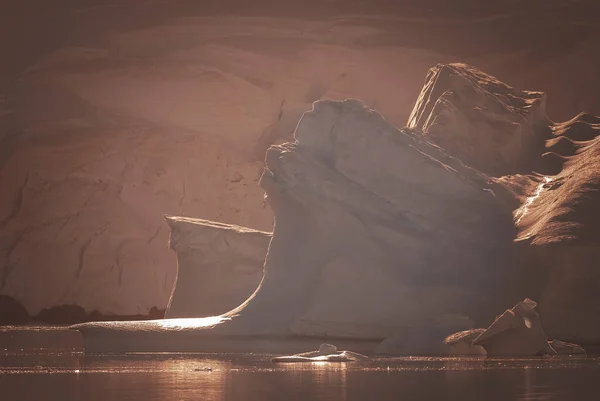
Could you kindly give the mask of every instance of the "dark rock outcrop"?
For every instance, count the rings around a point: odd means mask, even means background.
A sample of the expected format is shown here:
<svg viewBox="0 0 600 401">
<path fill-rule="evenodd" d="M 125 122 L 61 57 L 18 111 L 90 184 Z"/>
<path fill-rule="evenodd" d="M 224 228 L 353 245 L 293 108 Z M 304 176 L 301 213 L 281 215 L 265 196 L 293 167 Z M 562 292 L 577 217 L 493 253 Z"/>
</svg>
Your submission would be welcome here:
<svg viewBox="0 0 600 401">
<path fill-rule="evenodd" d="M 88 316 L 85 310 L 81 306 L 75 305 L 62 305 L 46 309 L 44 309 L 33 318 L 34 321 L 55 324 L 74 324 L 88 321 Z"/>
<path fill-rule="evenodd" d="M 67 325 L 75 324 L 84 322 L 101 321 L 122 321 L 156 319 L 163 319 L 166 312 L 155 307 L 151 308 L 148 314 L 130 315 L 108 315 L 95 310 L 88 314 L 81 306 L 75 305 L 62 305 L 43 310 L 35 316 L 29 316 L 24 306 L 17 300 L 9 296 L 4 295 L 0 295 L 0 326 L 22 326 L 34 324 Z"/>
<path fill-rule="evenodd" d="M 87 322 L 96 321 L 118 321 L 141 320 L 146 320 L 163 319 L 165 316 L 165 310 L 152 307 L 147 314 L 129 315 L 122 315 L 104 314 L 96 310 L 90 312 L 86 319 Z"/>
<path fill-rule="evenodd" d="M 24 307 L 19 301 L 9 296 L 5 295 L 0 295 L 0 325 L 18 325 L 27 323 L 29 319 L 29 316 L 26 309 Z"/>
</svg>

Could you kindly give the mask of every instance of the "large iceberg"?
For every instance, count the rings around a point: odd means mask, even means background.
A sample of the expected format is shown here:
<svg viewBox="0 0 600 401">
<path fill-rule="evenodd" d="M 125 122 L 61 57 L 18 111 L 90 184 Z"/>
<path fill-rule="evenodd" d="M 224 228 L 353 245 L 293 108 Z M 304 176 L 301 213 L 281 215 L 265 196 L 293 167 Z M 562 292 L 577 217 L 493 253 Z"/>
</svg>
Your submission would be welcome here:
<svg viewBox="0 0 600 401">
<path fill-rule="evenodd" d="M 116 350 L 213 349 L 235 338 L 235 349 L 265 349 L 267 338 L 291 341 L 333 338 L 358 342 L 372 351 L 382 341 L 382 351 L 435 330 L 440 344 L 449 326 L 455 331 L 490 325 L 494 312 L 525 298 L 541 297 L 540 318 L 549 328 L 549 338 L 578 339 L 579 329 L 561 328 L 566 308 L 579 308 L 574 314 L 589 324 L 580 326 L 589 341 L 600 339 L 600 333 L 593 322 L 596 312 L 573 291 L 576 280 L 560 281 L 566 267 L 557 264 L 576 249 L 594 253 L 594 228 L 586 228 L 581 216 L 594 214 L 593 198 L 599 189 L 595 155 L 596 119 L 585 116 L 558 126 L 545 117 L 543 94 L 517 91 L 472 67 L 456 64 L 432 69 L 407 128 L 398 129 L 359 100 L 319 101 L 301 117 L 291 143 L 269 147 L 260 184 L 275 215 L 275 224 L 264 265 L 264 275 L 255 292 L 239 306 L 222 315 L 201 319 L 172 319 L 133 323 L 93 323 L 73 326 L 82 332 L 89 350 Z M 581 132 L 584 118 L 588 143 L 574 143 L 574 152 L 556 177 L 533 173 L 533 166 L 544 167 L 544 146 L 553 146 L 562 132 Z M 581 270 L 592 291 L 598 280 L 598 270 L 584 263 Z M 204 242 L 202 231 L 187 231 L 185 241 Z M 557 283 L 569 286 L 568 299 Z M 448 70 L 460 78 L 443 78 Z M 439 322 L 454 316 L 449 325 Z M 463 151 L 462 142 L 474 148 Z M 503 134 L 511 139 L 504 144 Z M 544 257 L 547 248 L 552 258 Z M 243 240 L 236 247 L 248 245 Z M 495 146 L 500 141 L 506 148 Z"/>
<path fill-rule="evenodd" d="M 461 312 L 473 317 L 486 312 L 487 303 L 478 301 L 484 290 L 493 303 L 510 294 L 510 285 L 502 282 L 509 276 L 504 266 L 510 257 L 510 241 L 514 233 L 510 211 L 503 208 L 494 191 L 499 189 L 482 174 L 462 164 L 413 130 L 398 130 L 377 113 L 355 99 L 340 102 L 324 101 L 315 103 L 312 110 L 304 114 L 296 130 L 294 143 L 272 147 L 267 151 L 265 172 L 261 180 L 277 220 L 265 266 L 265 280 L 240 317 L 261 331 L 268 332 L 360 338 L 387 337 L 406 327 L 423 324 L 442 315 Z"/>
</svg>

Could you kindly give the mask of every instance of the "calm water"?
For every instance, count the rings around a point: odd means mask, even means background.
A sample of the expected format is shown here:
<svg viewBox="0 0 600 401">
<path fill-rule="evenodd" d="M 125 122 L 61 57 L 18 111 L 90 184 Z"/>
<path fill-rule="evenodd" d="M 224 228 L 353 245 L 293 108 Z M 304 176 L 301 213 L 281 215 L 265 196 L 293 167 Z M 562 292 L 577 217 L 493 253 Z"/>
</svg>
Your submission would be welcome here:
<svg viewBox="0 0 600 401">
<path fill-rule="evenodd" d="M 69 401 L 74 400 L 162 400 L 282 400 L 286 401 L 307 400 L 504 400 L 554 400 L 569 401 L 600 400 L 600 358 L 492 359 L 412 358 L 377 359 L 372 362 L 292 364 L 271 364 L 270 355 L 252 354 L 154 354 L 150 355 L 113 355 L 91 356 L 76 355 L 34 356 L 0 356 L 0 401 L 49 400 Z"/>
</svg>

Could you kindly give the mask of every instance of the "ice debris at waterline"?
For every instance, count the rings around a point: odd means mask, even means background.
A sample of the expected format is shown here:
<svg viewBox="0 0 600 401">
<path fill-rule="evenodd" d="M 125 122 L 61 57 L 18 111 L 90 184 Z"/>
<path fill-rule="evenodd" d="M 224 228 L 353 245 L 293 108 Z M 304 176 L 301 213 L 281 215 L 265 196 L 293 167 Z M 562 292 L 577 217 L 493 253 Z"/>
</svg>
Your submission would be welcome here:
<svg viewBox="0 0 600 401">
<path fill-rule="evenodd" d="M 336 346 L 323 343 L 317 351 L 313 351 L 287 356 L 274 357 L 271 361 L 274 363 L 285 363 L 312 362 L 342 362 L 365 361 L 369 361 L 372 359 L 367 356 L 350 351 L 338 351 Z"/>
<path fill-rule="evenodd" d="M 90 351 L 209 350 L 216 345 L 247 350 L 275 348 L 277 341 L 341 339 L 361 343 L 360 352 L 372 352 L 387 338 L 384 349 L 407 343 L 401 336 L 432 338 L 418 352 L 434 354 L 449 333 L 489 326 L 489 317 L 524 297 L 540 299 L 541 316 L 537 317 L 550 337 L 581 344 L 600 342 L 600 321 L 596 305 L 600 287 L 599 250 L 600 139 L 600 119 L 583 114 L 563 124 L 555 124 L 544 115 L 544 94 L 516 90 L 474 68 L 460 63 L 432 68 L 407 128 L 398 129 L 358 100 L 318 101 L 302 116 L 295 130 L 293 142 L 268 148 L 260 184 L 277 220 L 264 261 L 260 283 L 252 295 L 239 306 L 221 315 L 222 321 L 210 327 L 168 327 L 162 324 L 78 324 Z M 269 233 L 260 234 L 259 246 L 250 242 L 251 235 L 221 235 L 229 227 L 198 227 L 199 223 L 188 219 L 185 230 L 176 231 L 177 244 L 195 243 L 194 249 L 209 249 L 213 240 L 227 242 L 229 261 L 221 264 L 219 252 L 204 253 L 205 259 L 193 257 L 185 262 L 223 266 L 251 266 L 253 284 L 227 289 L 233 300 L 256 285 L 257 248 L 267 243 Z M 499 353 L 504 352 L 492 325 L 481 339 L 481 346 Z M 546 347 L 532 331 L 519 353 L 544 351 Z M 527 311 L 512 311 L 529 331 L 538 326 L 527 327 Z M 174 246 L 180 260 L 189 256 L 189 248 Z M 554 158 L 552 168 L 548 168 L 548 150 L 569 158 Z M 505 133 L 501 126 L 516 128 L 506 132 L 507 146 L 496 146 Z M 184 293 L 192 299 L 205 297 L 188 287 Z M 441 328 L 438 322 L 443 316 L 457 317 Z M 200 306 L 185 311 L 187 316 L 204 313 Z M 215 279 L 212 290 L 218 292 L 223 283 Z M 436 336 L 424 336 L 436 327 Z"/>
<path fill-rule="evenodd" d="M 474 329 L 453 334 L 445 339 L 444 344 L 450 347 L 449 353 L 455 355 L 469 355 L 476 354 L 494 356 L 525 356 L 567 354 L 585 354 L 584 349 L 577 345 L 557 340 L 548 342 L 538 314 L 535 310 L 537 303 L 529 299 L 525 299 L 496 318 L 492 324 L 486 329 Z"/>
<path fill-rule="evenodd" d="M 549 341 L 549 345 L 555 350 L 557 354 L 562 355 L 583 355 L 587 354 L 585 350 L 579 345 L 563 341 L 557 340 Z"/>
<path fill-rule="evenodd" d="M 485 348 L 488 355 L 537 355 L 548 354 L 552 355 L 557 353 L 549 345 L 540 320 L 539 316 L 535 310 L 537 303 L 529 299 L 525 299 L 495 319 L 491 325 L 473 341 L 473 345 L 480 345 Z"/>
</svg>

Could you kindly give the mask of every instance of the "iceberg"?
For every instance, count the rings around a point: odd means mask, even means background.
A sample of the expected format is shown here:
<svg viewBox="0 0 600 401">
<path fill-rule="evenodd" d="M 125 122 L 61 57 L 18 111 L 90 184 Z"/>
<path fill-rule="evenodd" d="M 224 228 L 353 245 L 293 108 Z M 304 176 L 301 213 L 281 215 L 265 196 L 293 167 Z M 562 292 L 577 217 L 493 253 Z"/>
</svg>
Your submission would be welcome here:
<svg viewBox="0 0 600 401">
<path fill-rule="evenodd" d="M 177 254 L 177 276 L 164 318 L 198 318 L 218 315 L 227 312 L 241 304 L 254 292 L 262 280 L 264 260 L 271 237 L 269 233 L 238 226 L 189 218 L 165 216 L 171 231 L 170 246 Z"/>
<path fill-rule="evenodd" d="M 575 290 L 579 277 L 585 277 L 590 291 L 600 282 L 598 269 L 586 261 L 566 272 L 575 262 L 564 262 L 576 249 L 593 256 L 598 225 L 586 226 L 581 217 L 593 214 L 598 185 L 596 147 L 597 119 L 583 115 L 565 124 L 554 124 L 545 115 L 543 93 L 517 91 L 468 65 L 454 64 L 432 68 L 407 127 L 398 129 L 377 112 L 356 99 L 317 101 L 301 118 L 294 133 L 294 141 L 268 148 L 260 184 L 276 218 L 272 235 L 238 228 L 171 217 L 172 246 L 178 253 L 184 287 L 193 283 L 202 256 L 215 259 L 216 270 L 236 265 L 239 252 L 227 244 L 224 255 L 211 245 L 211 238 L 241 239 L 234 248 L 253 243 L 248 249 L 256 273 L 245 282 L 237 273 L 230 273 L 231 287 L 221 294 L 193 290 L 193 286 L 173 292 L 171 316 L 194 313 L 215 299 L 215 316 L 198 319 L 171 319 L 132 323 L 92 323 L 72 326 L 83 334 L 87 350 L 160 350 L 269 349 L 273 347 L 336 338 L 372 351 L 397 348 L 425 335 L 446 316 L 465 316 L 477 326 L 489 326 L 484 332 L 470 332 L 446 340 L 446 347 L 466 346 L 469 352 L 480 353 L 482 347 L 488 355 L 554 353 L 541 326 L 548 325 L 551 338 L 600 340 L 594 303 L 585 303 Z M 561 169 L 561 173 L 546 181 L 545 175 L 533 173 L 533 166 L 543 166 L 543 150 L 554 143 L 552 137 L 569 136 L 588 142 L 572 145 L 577 151 Z M 256 287 L 255 292 L 227 313 L 218 312 L 229 302 Z M 489 318 L 498 310 L 529 296 L 489 325 Z M 568 307 L 584 325 L 560 325 L 571 318 L 564 313 Z M 439 346 L 449 333 L 443 329 L 435 333 Z M 206 249 L 185 261 L 185 252 Z M 534 310 L 536 297 L 541 297 L 540 315 Z M 457 325 L 452 331 L 470 329 L 473 325 Z M 261 277 L 260 261 L 268 244 Z M 473 333 L 479 334 L 469 346 Z"/>
</svg>

